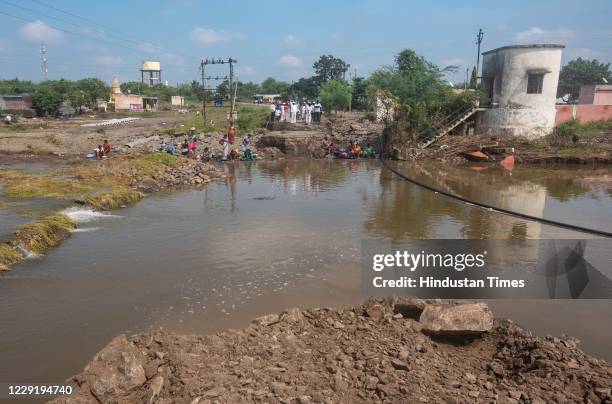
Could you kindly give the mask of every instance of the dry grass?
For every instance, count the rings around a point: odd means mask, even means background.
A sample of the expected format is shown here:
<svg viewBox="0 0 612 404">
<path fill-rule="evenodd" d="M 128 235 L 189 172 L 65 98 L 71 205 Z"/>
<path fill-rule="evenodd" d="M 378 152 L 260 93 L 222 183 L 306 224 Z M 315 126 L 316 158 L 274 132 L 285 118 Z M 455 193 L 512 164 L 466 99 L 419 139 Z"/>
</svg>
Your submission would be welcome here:
<svg viewBox="0 0 612 404">
<path fill-rule="evenodd" d="M 39 198 L 63 198 L 76 197 L 93 191 L 95 188 L 92 184 L 72 179 L 67 179 L 50 176 L 38 176 L 16 171 L 5 171 L 0 173 L 0 182 L 4 183 L 5 191 L 5 196 L 12 198 L 24 199 Z"/>
<path fill-rule="evenodd" d="M 19 226 L 15 232 L 13 238 L 13 242 L 19 243 L 29 250 L 36 253 L 42 253 L 58 245 L 66 238 L 70 235 L 70 231 L 76 227 L 76 223 L 66 215 L 60 214 L 55 214 L 45 218 Z"/>
<path fill-rule="evenodd" d="M 6 243 L 2 243 L 0 246 L 0 271 L 4 271 L 9 270 L 11 266 L 19 262 L 24 258 L 22 256 L 19 252 L 15 247 Z"/>
<path fill-rule="evenodd" d="M 140 192 L 129 189 L 119 189 L 114 191 L 97 194 L 86 198 L 86 203 L 98 210 L 111 210 L 132 205 L 142 199 L 144 195 Z"/>
</svg>

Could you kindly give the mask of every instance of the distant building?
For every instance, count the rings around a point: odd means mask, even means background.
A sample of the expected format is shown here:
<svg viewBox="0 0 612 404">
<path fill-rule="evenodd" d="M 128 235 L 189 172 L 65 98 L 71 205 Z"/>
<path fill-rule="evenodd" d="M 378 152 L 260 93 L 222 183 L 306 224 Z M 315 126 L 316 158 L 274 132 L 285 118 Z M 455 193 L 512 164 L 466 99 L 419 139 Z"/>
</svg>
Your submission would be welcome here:
<svg viewBox="0 0 612 404">
<path fill-rule="evenodd" d="M 35 112 L 32 108 L 32 99 L 30 95 L 26 94 L 20 95 L 0 95 L 0 108 L 4 113 L 20 115 L 28 117 L 31 117 L 35 115 Z"/>
<path fill-rule="evenodd" d="M 150 111 L 156 111 L 158 104 L 158 97 L 145 97 L 141 95 L 133 94 L 123 94 L 121 91 L 120 84 L 117 78 L 114 78 L 111 84 L 111 92 L 110 101 L 108 104 L 108 109 L 116 111 L 124 111 L 128 110 L 135 111 L 141 111 L 145 110 Z"/>
<path fill-rule="evenodd" d="M 255 94 L 253 98 L 254 102 L 255 103 L 259 104 L 264 103 L 274 103 L 276 100 L 281 98 L 281 94 Z"/>
<path fill-rule="evenodd" d="M 171 96 L 171 105 L 174 106 L 183 106 L 185 105 L 185 101 L 183 96 Z"/>
<path fill-rule="evenodd" d="M 576 119 L 583 123 L 598 121 L 612 120 L 612 85 L 584 85 L 580 90 L 578 104 L 562 105 L 557 105 L 556 123 L 560 124 L 572 119 Z"/>
<path fill-rule="evenodd" d="M 606 105 L 612 105 L 612 85 L 607 84 L 605 85 L 583 85 L 580 89 L 578 104 Z"/>
<path fill-rule="evenodd" d="M 498 135 L 513 135 L 533 138 L 550 134 L 554 128 L 556 111 L 555 106 L 562 50 L 565 45 L 551 44 L 541 44 L 537 45 L 522 45 L 506 46 L 492 50 L 483 53 L 482 78 L 482 86 L 490 102 L 486 109 L 477 113 L 475 124 L 477 132 Z"/>
</svg>

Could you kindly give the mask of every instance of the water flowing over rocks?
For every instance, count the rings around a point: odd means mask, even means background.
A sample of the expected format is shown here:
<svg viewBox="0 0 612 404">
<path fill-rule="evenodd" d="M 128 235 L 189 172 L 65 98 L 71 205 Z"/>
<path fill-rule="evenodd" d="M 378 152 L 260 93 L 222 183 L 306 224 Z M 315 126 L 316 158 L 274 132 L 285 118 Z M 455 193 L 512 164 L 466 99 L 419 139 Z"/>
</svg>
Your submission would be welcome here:
<svg viewBox="0 0 612 404">
<path fill-rule="evenodd" d="M 603 403 L 611 401 L 612 367 L 608 362 L 590 357 L 577 348 L 577 341 L 569 337 L 535 337 L 509 320 L 494 320 L 486 304 L 412 299 L 367 301 L 362 305 L 346 309 L 321 308 L 302 310 L 295 308 L 257 318 L 246 329 L 230 330 L 209 336 L 183 335 L 161 332 L 117 337 L 93 359 L 83 372 L 68 381 L 78 386 L 75 396 L 55 400 L 59 402 L 151 402 L 221 403 L 260 402 L 303 403 L 415 402 L 446 403 L 481 402 L 514 403 L 577 402 Z M 429 333 L 432 329 L 453 331 L 452 335 L 463 336 L 463 331 L 479 331 L 474 338 L 439 339 Z M 420 309 L 422 323 L 414 319 Z M 461 313 L 466 316 L 465 322 L 460 321 Z"/>
</svg>

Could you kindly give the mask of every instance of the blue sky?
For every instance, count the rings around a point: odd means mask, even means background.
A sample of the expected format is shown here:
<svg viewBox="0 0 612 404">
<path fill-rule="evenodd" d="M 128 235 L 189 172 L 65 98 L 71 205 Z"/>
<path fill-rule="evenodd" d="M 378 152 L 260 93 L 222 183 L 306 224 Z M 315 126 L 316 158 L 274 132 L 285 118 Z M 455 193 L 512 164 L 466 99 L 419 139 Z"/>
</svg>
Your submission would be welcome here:
<svg viewBox="0 0 612 404">
<path fill-rule="evenodd" d="M 380 66 L 392 63 L 394 55 L 403 48 L 412 48 L 439 66 L 460 65 L 460 71 L 448 77 L 457 83 L 465 77 L 465 70 L 475 64 L 476 54 L 475 39 L 478 28 L 484 29 L 483 50 L 516 43 L 565 43 L 564 61 L 580 56 L 610 62 L 612 58 L 612 1 L 606 0 L 468 1 L 382 1 L 369 0 L 341 1 L 245 1 L 171 0 L 90 2 L 67 0 L 0 0 L 0 78 L 41 79 L 39 50 L 41 41 L 47 43 L 49 79 L 96 76 L 108 82 L 116 75 L 122 81 L 140 79 L 139 64 L 143 59 L 162 60 L 162 78 L 173 84 L 198 78 L 199 60 L 204 57 L 231 57 L 238 59 L 237 76 L 242 81 L 260 81 L 269 76 L 289 81 L 312 75 L 312 63 L 322 54 L 333 54 L 351 64 L 351 75 L 366 76 Z"/>
</svg>

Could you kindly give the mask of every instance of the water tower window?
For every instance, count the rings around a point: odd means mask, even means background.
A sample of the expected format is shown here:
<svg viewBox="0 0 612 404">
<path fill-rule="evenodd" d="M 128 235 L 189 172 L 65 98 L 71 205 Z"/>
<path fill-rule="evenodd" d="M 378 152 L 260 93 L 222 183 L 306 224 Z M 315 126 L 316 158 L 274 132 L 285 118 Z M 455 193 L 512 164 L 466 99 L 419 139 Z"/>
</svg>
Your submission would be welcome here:
<svg viewBox="0 0 612 404">
<path fill-rule="evenodd" d="M 527 91 L 528 94 L 541 94 L 542 92 L 544 74 L 529 74 L 528 76 Z"/>
</svg>

